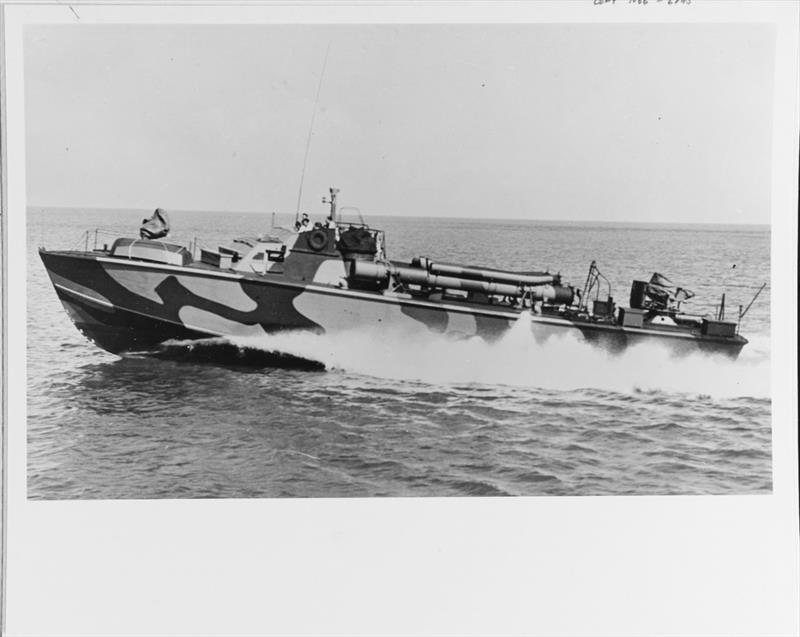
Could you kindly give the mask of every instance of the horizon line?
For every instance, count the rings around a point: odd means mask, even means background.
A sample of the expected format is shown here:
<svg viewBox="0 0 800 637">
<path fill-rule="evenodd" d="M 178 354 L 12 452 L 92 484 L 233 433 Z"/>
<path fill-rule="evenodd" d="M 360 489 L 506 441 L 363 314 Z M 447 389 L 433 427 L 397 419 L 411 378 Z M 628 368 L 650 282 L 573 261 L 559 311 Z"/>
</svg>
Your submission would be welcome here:
<svg viewBox="0 0 800 637">
<path fill-rule="evenodd" d="M 502 221 L 523 221 L 565 223 L 632 224 L 647 225 L 703 225 L 736 226 L 759 226 L 772 227 L 771 221 L 767 222 L 673 221 L 615 220 L 569 219 L 518 217 L 459 216 L 423 215 L 411 215 L 381 212 L 374 212 L 364 215 L 365 219 L 372 217 L 386 217 L 416 219 L 436 219 Z M 141 207 L 116 207 L 110 208 L 91 206 L 66 206 L 26 205 L 26 213 L 32 210 L 64 210 L 77 211 L 84 210 L 99 211 L 152 213 L 154 209 Z M 269 215 L 275 214 L 292 217 L 296 214 L 290 211 L 284 212 L 276 211 L 192 209 L 169 208 L 164 208 L 165 212 L 182 213 L 218 213 L 223 215 L 234 214 Z M 320 216 L 325 217 L 324 211 Z"/>
</svg>

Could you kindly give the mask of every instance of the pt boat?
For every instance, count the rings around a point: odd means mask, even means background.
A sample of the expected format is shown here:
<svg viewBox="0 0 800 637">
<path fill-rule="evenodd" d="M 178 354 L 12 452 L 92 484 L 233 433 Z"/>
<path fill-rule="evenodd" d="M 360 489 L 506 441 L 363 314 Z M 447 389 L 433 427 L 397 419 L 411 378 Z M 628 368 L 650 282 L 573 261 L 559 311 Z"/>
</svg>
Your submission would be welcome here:
<svg viewBox="0 0 800 637">
<path fill-rule="evenodd" d="M 361 223 L 344 223 L 337 212 L 338 189 L 330 188 L 330 212 L 325 222 L 312 225 L 306 215 L 291 228 L 254 237 L 243 237 L 212 249 L 168 243 L 169 219 L 161 208 L 143 221 L 138 238 L 118 237 L 110 244 L 90 247 L 87 231 L 84 250 L 38 250 L 59 299 L 78 330 L 97 346 L 117 355 L 145 352 L 175 340 L 250 337 L 284 331 L 302 330 L 328 334 L 368 328 L 411 330 L 427 329 L 437 333 L 494 340 L 502 336 L 526 312 L 537 340 L 568 331 L 575 333 L 588 342 L 616 352 L 646 340 L 665 343 L 678 354 L 701 350 L 736 358 L 748 341 L 738 331 L 745 312 L 739 305 L 739 321 L 725 320 L 725 294 L 714 316 L 693 315 L 681 307 L 694 294 L 655 272 L 648 280 L 633 280 L 627 303 L 619 306 L 611 295 L 611 287 L 593 260 L 582 288 L 564 284 L 561 275 L 543 271 L 514 271 L 453 264 L 421 256 L 404 263 L 387 258 L 384 232 Z"/>
</svg>

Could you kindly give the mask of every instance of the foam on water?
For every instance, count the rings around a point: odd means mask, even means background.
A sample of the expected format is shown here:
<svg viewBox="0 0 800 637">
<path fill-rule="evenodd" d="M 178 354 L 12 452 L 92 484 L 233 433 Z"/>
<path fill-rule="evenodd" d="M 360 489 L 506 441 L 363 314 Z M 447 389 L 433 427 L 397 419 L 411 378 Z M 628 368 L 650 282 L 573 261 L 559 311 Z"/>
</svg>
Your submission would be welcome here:
<svg viewBox="0 0 800 637">
<path fill-rule="evenodd" d="M 770 397 L 769 341 L 767 337 L 758 338 L 746 346 L 738 360 L 732 360 L 720 355 L 699 352 L 676 357 L 666 345 L 655 342 L 634 345 L 618 355 L 585 343 L 577 333 L 569 331 L 540 343 L 535 340 L 530 328 L 530 317 L 524 314 L 503 338 L 491 344 L 480 338 L 453 338 L 423 330 L 412 333 L 387 330 L 357 330 L 330 335 L 299 331 L 230 339 L 231 343 L 241 348 L 276 352 L 322 363 L 329 370 L 337 369 L 386 379 L 420 381 L 436 384 L 473 383 L 557 390 L 571 390 L 588 388 L 621 392 L 658 391 L 708 395 L 718 397 Z"/>
</svg>

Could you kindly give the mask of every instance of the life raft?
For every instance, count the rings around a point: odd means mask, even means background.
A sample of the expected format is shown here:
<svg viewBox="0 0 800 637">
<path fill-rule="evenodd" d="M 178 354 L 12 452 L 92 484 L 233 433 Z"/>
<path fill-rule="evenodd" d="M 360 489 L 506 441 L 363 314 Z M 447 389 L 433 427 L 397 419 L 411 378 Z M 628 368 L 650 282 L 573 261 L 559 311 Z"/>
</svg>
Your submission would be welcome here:
<svg viewBox="0 0 800 637">
<path fill-rule="evenodd" d="M 328 241 L 328 233 L 319 229 L 311 232 L 308 237 L 307 241 L 310 248 L 315 251 L 319 252 L 326 248 Z"/>
</svg>

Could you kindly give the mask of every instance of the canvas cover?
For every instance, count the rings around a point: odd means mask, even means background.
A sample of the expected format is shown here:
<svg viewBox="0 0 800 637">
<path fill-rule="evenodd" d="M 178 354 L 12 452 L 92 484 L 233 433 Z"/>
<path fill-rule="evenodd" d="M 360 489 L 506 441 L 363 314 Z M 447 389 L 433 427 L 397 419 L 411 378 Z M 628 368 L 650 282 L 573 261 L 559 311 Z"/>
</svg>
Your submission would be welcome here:
<svg viewBox="0 0 800 637">
<path fill-rule="evenodd" d="M 170 228 L 167 214 L 164 210 L 157 208 L 151 217 L 143 220 L 140 230 L 140 237 L 143 239 L 157 239 L 165 237 L 168 235 Z"/>
<path fill-rule="evenodd" d="M 340 239 L 338 247 L 344 253 L 376 254 L 377 249 L 376 240 L 370 232 L 364 228 L 358 227 L 353 227 L 341 233 Z"/>
</svg>

